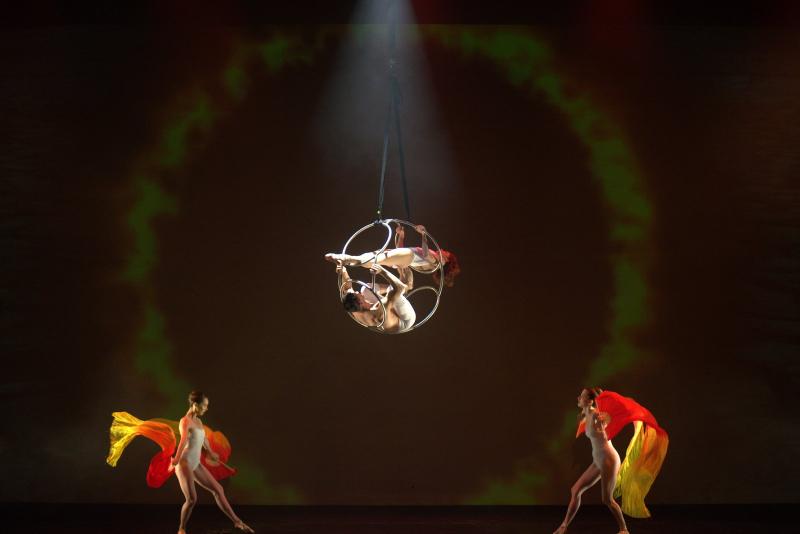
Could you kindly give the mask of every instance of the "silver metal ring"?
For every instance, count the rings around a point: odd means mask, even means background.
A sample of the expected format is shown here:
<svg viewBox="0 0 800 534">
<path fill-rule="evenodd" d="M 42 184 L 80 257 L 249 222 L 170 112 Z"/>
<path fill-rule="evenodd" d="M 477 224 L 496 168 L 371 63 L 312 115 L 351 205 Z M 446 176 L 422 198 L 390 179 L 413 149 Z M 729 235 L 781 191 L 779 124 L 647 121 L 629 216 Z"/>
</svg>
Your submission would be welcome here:
<svg viewBox="0 0 800 534">
<path fill-rule="evenodd" d="M 431 319 L 437 310 L 444 287 L 444 268 L 442 251 L 436 239 L 427 230 L 423 233 L 433 244 L 438 259 L 437 266 L 432 269 L 425 269 L 411 268 L 416 272 L 423 274 L 432 274 L 439 271 L 439 281 L 438 288 L 433 286 L 420 286 L 407 293 L 406 298 L 410 299 L 413 295 L 421 291 L 433 291 L 436 297 L 433 307 L 423 319 L 414 323 L 411 328 L 398 332 L 387 332 L 383 327 L 387 317 L 387 310 L 380 296 L 370 284 L 352 278 L 351 282 L 369 290 L 374 295 L 381 307 L 383 315 L 380 324 L 376 326 L 365 325 L 355 318 L 351 313 L 347 313 L 355 322 L 364 327 L 374 331 L 386 334 L 400 334 L 412 331 L 421 326 Z M 389 224 L 393 222 L 406 226 L 416 231 L 416 226 L 410 222 L 398 219 L 387 219 L 373 222 L 359 229 L 348 239 L 343 248 L 341 254 L 347 254 L 347 249 L 355 238 L 364 232 L 376 226 L 381 225 L 387 229 L 387 237 L 382 247 L 374 253 L 371 259 L 356 265 L 362 265 L 369 262 L 377 263 L 378 256 L 386 251 L 392 239 L 394 232 Z M 344 280 L 340 273 L 338 280 L 340 300 L 344 299 L 345 290 L 343 290 Z M 373 285 L 376 279 L 373 275 Z M 384 273 L 379 273 L 385 278 Z"/>
<path fill-rule="evenodd" d="M 341 253 L 343 255 L 347 253 L 347 249 L 351 242 L 359 235 L 367 230 L 381 224 L 387 229 L 387 237 L 381 249 L 375 252 L 372 259 L 367 261 L 374 261 L 377 257 L 377 256 L 386 251 L 393 235 L 393 231 L 389 225 L 390 220 L 380 220 L 369 224 L 356 231 L 347 241 L 344 246 Z"/>
</svg>

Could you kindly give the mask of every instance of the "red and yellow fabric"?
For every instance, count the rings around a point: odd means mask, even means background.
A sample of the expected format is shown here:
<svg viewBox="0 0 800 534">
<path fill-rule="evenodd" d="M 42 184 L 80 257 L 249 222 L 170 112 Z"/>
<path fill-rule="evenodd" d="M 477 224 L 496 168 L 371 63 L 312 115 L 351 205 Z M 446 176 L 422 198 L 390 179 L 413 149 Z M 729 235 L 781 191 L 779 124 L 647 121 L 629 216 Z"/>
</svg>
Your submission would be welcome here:
<svg viewBox="0 0 800 534">
<path fill-rule="evenodd" d="M 117 464 L 124 450 L 135 437 L 143 436 L 155 442 L 161 449 L 150 461 L 146 478 L 148 486 L 155 488 L 162 486 L 173 472 L 171 460 L 178 442 L 179 430 L 179 422 L 163 419 L 141 420 L 126 412 L 113 412 L 113 420 L 109 431 L 110 447 L 106 462 L 113 467 Z M 231 445 L 222 432 L 214 431 L 209 427 L 204 425 L 205 433 L 211 448 L 219 457 L 219 462 L 209 459 L 204 450 L 201 455 L 201 462 L 218 481 L 235 474 L 236 470 L 225 465 L 231 453 Z"/>
<path fill-rule="evenodd" d="M 667 452 L 669 439 L 665 430 L 660 427 L 652 414 L 645 408 L 632 399 L 610 391 L 604 391 L 595 400 L 598 411 L 608 413 L 611 419 L 605 428 L 608 439 L 612 439 L 628 424 L 634 424 L 634 434 L 628 446 L 625 457 L 620 469 L 614 496 L 622 498 L 622 511 L 631 517 L 642 518 L 650 517 L 650 513 L 644 503 L 644 499 L 660 470 Z M 585 420 L 579 423 L 576 436 L 580 436 L 585 430 Z"/>
</svg>

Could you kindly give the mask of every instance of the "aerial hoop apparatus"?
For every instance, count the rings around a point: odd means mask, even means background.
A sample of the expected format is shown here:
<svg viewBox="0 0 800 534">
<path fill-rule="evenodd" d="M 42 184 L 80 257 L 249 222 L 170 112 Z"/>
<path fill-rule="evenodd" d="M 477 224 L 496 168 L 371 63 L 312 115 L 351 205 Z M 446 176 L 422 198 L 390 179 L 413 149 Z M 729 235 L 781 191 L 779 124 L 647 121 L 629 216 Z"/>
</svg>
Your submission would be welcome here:
<svg viewBox="0 0 800 534">
<path fill-rule="evenodd" d="M 400 115 L 400 109 L 402 101 L 397 74 L 396 45 L 397 13 L 396 6 L 390 2 L 389 17 L 389 46 L 388 69 L 389 94 L 382 146 L 382 156 L 378 192 L 378 199 L 376 213 L 378 219 L 356 231 L 346 242 L 341 252 L 344 255 L 356 237 L 371 229 L 381 226 L 386 230 L 387 236 L 381 247 L 377 249 L 370 247 L 363 249 L 375 251 L 371 259 L 361 263 L 373 262 L 388 249 L 395 233 L 389 223 L 394 223 L 413 229 L 416 233 L 416 226 L 408 221 L 411 216 Z M 387 308 L 381 300 L 381 292 L 389 293 L 390 280 L 382 273 L 378 273 L 388 284 L 382 288 L 377 281 L 378 274 L 372 273 L 371 281 L 358 280 L 351 277 L 351 283 L 369 300 L 374 299 L 380 307 L 382 314 L 378 325 L 363 324 L 351 313 L 347 313 L 355 322 L 371 330 L 382 333 L 403 333 L 412 331 L 426 323 L 435 313 L 438 308 L 445 281 L 442 251 L 434 237 L 425 230 L 423 239 L 428 239 L 429 250 L 434 252 L 436 260 L 435 267 L 426 269 L 409 267 L 418 273 L 428 275 L 439 273 L 439 285 L 421 285 L 404 294 L 413 305 L 412 297 L 423 292 L 432 291 L 435 297 L 430 310 L 426 316 L 402 332 L 387 332 L 384 327 L 387 316 Z M 397 146 L 399 173 L 406 219 L 383 219 L 383 211 L 385 184 L 387 174 L 390 140 L 393 129 Z M 340 272 L 338 279 L 339 296 L 342 301 L 346 293 L 344 278 Z"/>
<path fill-rule="evenodd" d="M 436 313 L 444 287 L 444 265 L 442 261 L 442 251 L 436 239 L 426 230 L 422 233 L 429 241 L 430 249 L 438 260 L 435 268 L 426 270 L 410 267 L 414 271 L 421 274 L 428 274 L 439 273 L 439 280 L 438 285 L 426 285 L 416 286 L 404 296 L 413 304 L 412 296 L 429 290 L 436 296 L 431 308 L 424 318 L 414 323 L 411 328 L 400 332 L 388 332 L 383 328 L 387 313 L 386 308 L 381 299 L 380 289 L 378 285 L 378 276 L 384 278 L 389 285 L 388 279 L 381 273 L 372 273 L 370 281 L 359 280 L 350 273 L 352 286 L 359 286 L 361 292 L 368 292 L 381 308 L 381 318 L 378 325 L 368 325 L 361 322 L 348 311 L 348 315 L 358 324 L 373 331 L 385 334 L 407 333 L 414 330 L 426 323 Z M 374 262 L 382 254 L 387 251 L 395 233 L 389 223 L 400 224 L 417 232 L 416 227 L 413 223 L 399 219 L 382 219 L 373 222 L 357 230 L 346 242 L 340 254 L 348 254 L 348 248 L 357 237 L 367 231 L 381 225 L 386 230 L 387 236 L 381 248 L 375 250 L 370 259 L 363 263 Z M 339 273 L 338 278 L 338 284 L 340 300 L 343 300 L 346 293 L 344 277 Z"/>
</svg>

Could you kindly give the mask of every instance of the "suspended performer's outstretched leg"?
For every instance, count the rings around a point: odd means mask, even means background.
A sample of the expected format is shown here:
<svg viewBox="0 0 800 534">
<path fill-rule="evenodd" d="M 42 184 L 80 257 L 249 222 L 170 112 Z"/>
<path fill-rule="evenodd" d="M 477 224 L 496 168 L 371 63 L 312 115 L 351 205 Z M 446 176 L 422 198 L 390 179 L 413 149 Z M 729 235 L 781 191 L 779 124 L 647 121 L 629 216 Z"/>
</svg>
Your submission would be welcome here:
<svg viewBox="0 0 800 534">
<path fill-rule="evenodd" d="M 401 268 L 409 267 L 415 259 L 415 255 L 412 249 L 408 248 L 397 248 L 387 250 L 381 253 L 376 256 L 376 252 L 369 252 L 358 255 L 340 254 L 330 253 L 325 255 L 325 259 L 334 263 L 340 262 L 344 265 L 349 266 L 361 266 L 369 269 L 375 263 L 386 267 Z"/>
</svg>

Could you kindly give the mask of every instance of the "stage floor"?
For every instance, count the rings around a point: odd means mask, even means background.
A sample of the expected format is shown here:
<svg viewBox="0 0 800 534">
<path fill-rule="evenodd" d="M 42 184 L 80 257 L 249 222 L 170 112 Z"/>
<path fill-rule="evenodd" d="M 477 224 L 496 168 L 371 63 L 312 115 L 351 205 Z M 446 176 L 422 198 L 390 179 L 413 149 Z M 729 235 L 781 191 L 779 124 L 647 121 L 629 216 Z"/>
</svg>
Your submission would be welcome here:
<svg viewBox="0 0 800 534">
<path fill-rule="evenodd" d="M 562 518 L 564 507 L 538 506 L 474 507 L 345 507 L 265 506 L 237 506 L 237 513 L 259 533 L 292 534 L 551 534 Z M 18 504 L 0 504 L 0 530 L 7 533 L 102 533 L 127 534 L 176 533 L 180 503 L 173 506 L 153 505 Z M 653 518 L 646 520 L 629 520 L 628 528 L 632 534 L 723 534 L 789 532 L 794 505 L 665 506 L 651 506 Z M 588 506 L 581 509 L 569 532 L 573 534 L 614 534 L 616 530 L 612 517 L 604 507 Z M 189 534 L 218 534 L 235 532 L 217 507 L 202 505 L 195 510 L 189 525 Z"/>
</svg>

